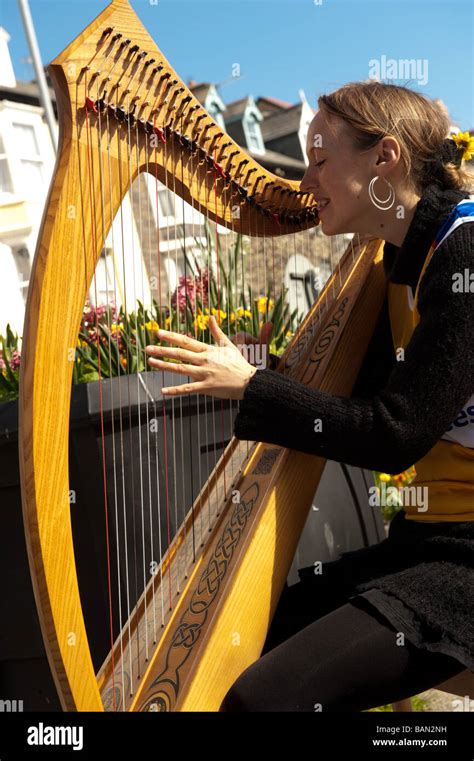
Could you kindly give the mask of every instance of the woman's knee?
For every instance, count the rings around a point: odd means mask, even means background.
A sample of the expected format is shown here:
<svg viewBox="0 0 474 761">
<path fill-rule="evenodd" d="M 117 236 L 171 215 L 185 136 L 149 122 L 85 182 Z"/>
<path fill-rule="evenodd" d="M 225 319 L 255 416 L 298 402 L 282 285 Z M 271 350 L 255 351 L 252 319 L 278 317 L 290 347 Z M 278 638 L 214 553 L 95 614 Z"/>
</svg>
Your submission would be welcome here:
<svg viewBox="0 0 474 761">
<path fill-rule="evenodd" d="M 219 710 L 222 712 L 252 712 L 264 709 L 257 706 L 252 698 L 252 691 L 245 676 L 245 671 L 232 685 L 226 694 L 222 702 Z"/>
</svg>

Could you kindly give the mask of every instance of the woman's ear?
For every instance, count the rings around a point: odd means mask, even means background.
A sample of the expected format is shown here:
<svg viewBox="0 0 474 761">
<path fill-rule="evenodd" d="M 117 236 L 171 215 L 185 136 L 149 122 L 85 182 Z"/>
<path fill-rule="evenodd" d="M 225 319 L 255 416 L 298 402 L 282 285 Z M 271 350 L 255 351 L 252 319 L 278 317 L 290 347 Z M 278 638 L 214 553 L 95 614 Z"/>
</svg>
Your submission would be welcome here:
<svg viewBox="0 0 474 761">
<path fill-rule="evenodd" d="M 390 171 L 394 169 L 400 160 L 401 152 L 400 146 L 396 138 L 391 136 L 387 136 L 381 139 L 378 145 L 377 166 L 384 164 L 384 169 L 390 170 Z"/>
</svg>

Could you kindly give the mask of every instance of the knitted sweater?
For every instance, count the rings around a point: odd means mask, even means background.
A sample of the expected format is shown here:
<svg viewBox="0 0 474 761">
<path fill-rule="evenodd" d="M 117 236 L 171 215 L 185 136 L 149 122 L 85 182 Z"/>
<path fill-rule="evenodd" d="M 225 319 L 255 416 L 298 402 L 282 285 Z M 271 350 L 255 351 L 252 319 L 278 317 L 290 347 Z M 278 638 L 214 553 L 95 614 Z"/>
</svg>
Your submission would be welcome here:
<svg viewBox="0 0 474 761">
<path fill-rule="evenodd" d="M 459 225 L 438 248 L 427 268 L 420 285 L 418 306 L 420 321 L 405 351 L 404 361 L 396 361 L 386 299 L 350 398 L 310 388 L 271 369 L 257 370 L 248 383 L 234 423 L 234 435 L 240 439 L 270 443 L 360 467 L 395 474 L 399 473 L 412 465 L 430 450 L 445 432 L 474 391 L 474 295 L 469 292 L 452 292 L 452 273 L 474 270 L 474 224 Z M 385 242 L 383 261 L 384 271 L 389 281 L 410 285 L 414 292 L 426 256 L 436 232 L 457 202 L 470 196 L 467 192 L 441 189 L 435 183 L 424 190 L 401 247 Z M 322 419 L 322 430 L 315 432 L 314 419 Z"/>
</svg>

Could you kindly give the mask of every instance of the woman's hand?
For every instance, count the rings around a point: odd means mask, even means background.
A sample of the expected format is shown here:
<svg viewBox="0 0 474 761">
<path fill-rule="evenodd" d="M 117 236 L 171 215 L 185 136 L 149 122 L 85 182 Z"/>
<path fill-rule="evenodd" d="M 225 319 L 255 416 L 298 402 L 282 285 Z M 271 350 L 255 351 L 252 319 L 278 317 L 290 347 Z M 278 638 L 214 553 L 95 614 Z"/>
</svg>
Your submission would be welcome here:
<svg viewBox="0 0 474 761">
<path fill-rule="evenodd" d="M 279 360 L 278 355 L 272 354 L 269 347 L 270 341 L 270 337 L 273 327 L 272 321 L 268 321 L 261 327 L 259 339 L 246 332 L 239 332 L 229 340 L 242 347 L 241 350 L 244 355 L 251 363 L 264 368 L 268 367 L 273 370 Z M 253 345 L 256 349 L 250 349 Z"/>
<path fill-rule="evenodd" d="M 179 348 L 149 345 L 145 350 L 149 357 L 148 361 L 151 366 L 168 371 L 192 376 L 195 382 L 161 389 L 163 394 L 171 396 L 199 393 L 226 399 L 243 399 L 245 388 L 257 369 L 247 362 L 239 349 L 220 329 L 214 316 L 210 316 L 209 321 L 210 332 L 219 345 L 209 345 L 187 336 L 177 333 L 160 329 L 158 335 L 160 339 L 176 344 Z M 164 362 L 163 357 L 182 360 L 180 363 Z"/>
<path fill-rule="evenodd" d="M 230 340 L 236 344 L 241 345 L 243 344 L 248 345 L 259 345 L 265 346 L 267 351 L 268 351 L 269 338 L 274 324 L 270 321 L 268 321 L 261 327 L 260 336 L 258 339 L 246 332 L 241 331 L 234 335 Z"/>
</svg>

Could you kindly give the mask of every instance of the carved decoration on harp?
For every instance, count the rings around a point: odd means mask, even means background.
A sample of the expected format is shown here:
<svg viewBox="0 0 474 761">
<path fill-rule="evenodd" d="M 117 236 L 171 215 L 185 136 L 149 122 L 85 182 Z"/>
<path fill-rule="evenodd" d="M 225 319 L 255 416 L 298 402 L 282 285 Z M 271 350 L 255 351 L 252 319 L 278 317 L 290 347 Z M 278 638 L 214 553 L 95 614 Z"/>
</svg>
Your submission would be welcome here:
<svg viewBox="0 0 474 761">
<path fill-rule="evenodd" d="M 273 175 L 251 158 L 215 123 L 173 70 L 125 0 L 114 0 L 48 67 L 56 90 L 60 125 L 60 148 L 42 223 L 28 292 L 20 383 L 20 463 L 23 510 L 30 567 L 42 634 L 63 710 L 215 711 L 239 674 L 259 656 L 325 462 L 321 458 L 256 442 L 247 450 L 233 437 L 192 505 L 161 560 L 160 573 L 151 576 L 118 636 L 114 633 L 109 654 L 98 673 L 94 671 L 77 578 L 68 494 L 68 431 L 72 375 L 69 353 L 76 343 L 83 307 L 106 237 L 124 197 L 139 173 L 148 172 L 166 186 L 173 177 L 173 190 L 206 217 L 236 232 L 258 238 L 287 235 L 319 224 L 314 198 L 299 191 L 298 184 Z M 367 240 L 351 245 L 283 355 L 278 369 L 296 380 L 338 394 L 349 394 L 367 347 L 385 294 L 381 240 Z M 190 524 L 200 516 L 208 540 L 196 549 L 193 565 L 177 595 L 177 569 L 190 541 Z M 173 598 L 156 635 L 148 614 L 162 588 L 173 589 Z M 207 493 L 214 492 L 218 511 L 209 525 L 202 506 Z M 239 632 L 240 646 L 232 646 L 232 633 Z M 233 502 L 232 492 L 241 494 L 238 503 Z"/>
</svg>

